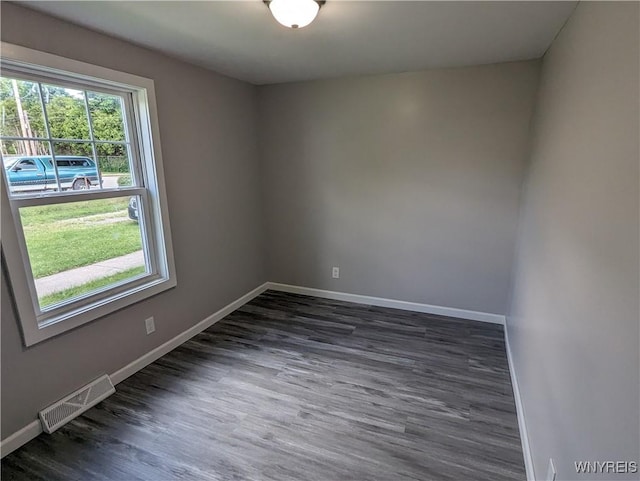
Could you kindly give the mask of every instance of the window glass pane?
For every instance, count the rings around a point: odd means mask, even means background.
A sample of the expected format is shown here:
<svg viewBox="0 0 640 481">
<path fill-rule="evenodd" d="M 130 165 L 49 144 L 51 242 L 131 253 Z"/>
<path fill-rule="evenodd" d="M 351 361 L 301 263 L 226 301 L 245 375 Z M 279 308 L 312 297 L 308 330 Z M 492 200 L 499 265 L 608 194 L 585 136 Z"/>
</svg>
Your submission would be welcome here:
<svg viewBox="0 0 640 481">
<path fill-rule="evenodd" d="M 10 137 L 47 137 L 37 83 L 4 77 L 0 77 L 0 135 Z M 27 155 L 36 155 L 41 152 L 27 151 Z"/>
<path fill-rule="evenodd" d="M 49 122 L 51 138 L 70 139 L 79 139 L 90 140 L 88 121 L 83 91 L 58 86 L 42 84 L 43 96 Z"/>
<path fill-rule="evenodd" d="M 124 100 L 122 96 L 86 91 L 80 90 L 49 84 L 41 84 L 0 77 L 0 106 L 6 114 L 0 137 L 10 135 L 33 134 L 32 124 L 38 128 L 38 135 L 48 137 L 41 105 L 40 90 L 48 118 L 50 139 L 65 139 L 52 141 L 57 170 L 52 163 L 49 142 L 25 141 L 4 141 L 2 151 L 5 156 L 25 155 L 42 158 L 34 161 L 32 168 L 24 167 L 11 172 L 10 184 L 14 187 L 11 192 L 41 192 L 63 190 L 83 190 L 101 188 L 113 189 L 141 184 L 133 179 L 132 159 L 127 139 Z M 87 117 L 87 104 L 91 118 L 90 124 Z M 17 113 L 22 108 L 22 117 Z"/>
<path fill-rule="evenodd" d="M 102 143 L 96 143 L 96 151 L 104 188 L 115 188 L 119 187 L 132 186 L 131 165 L 129 150 L 126 145 L 122 144 Z"/>
<path fill-rule="evenodd" d="M 54 141 L 54 149 L 56 156 L 62 156 L 66 155 L 77 156 L 82 156 L 93 157 L 93 151 L 92 146 L 90 142 L 70 142 Z"/>
<path fill-rule="evenodd" d="M 74 202 L 43 206 L 24 207 L 19 210 L 40 307 L 44 309 L 108 288 L 135 278 L 151 271 L 145 260 L 143 237 L 138 219 L 140 198 L 128 197 Z"/>
<path fill-rule="evenodd" d="M 88 98 L 89 110 L 91 116 L 94 139 L 106 141 L 125 141 L 126 139 L 122 103 L 122 98 L 118 96 L 92 92 L 87 93 Z"/>
<path fill-rule="evenodd" d="M 99 187 L 99 181 L 98 170 L 93 155 L 93 151 L 91 143 L 74 142 L 53 142 L 57 168 L 57 173 L 63 190 L 83 190 Z M 51 158 L 47 158 L 48 168 L 52 169 L 52 174 L 55 175 Z"/>
<path fill-rule="evenodd" d="M 0 150 L 2 154 L 3 164 L 11 195 L 47 191 L 45 190 L 58 189 L 55 177 L 47 162 L 50 157 L 48 142 L 28 141 L 14 141 L 0 140 Z M 30 155 L 26 152 L 37 152 L 39 155 Z"/>
</svg>

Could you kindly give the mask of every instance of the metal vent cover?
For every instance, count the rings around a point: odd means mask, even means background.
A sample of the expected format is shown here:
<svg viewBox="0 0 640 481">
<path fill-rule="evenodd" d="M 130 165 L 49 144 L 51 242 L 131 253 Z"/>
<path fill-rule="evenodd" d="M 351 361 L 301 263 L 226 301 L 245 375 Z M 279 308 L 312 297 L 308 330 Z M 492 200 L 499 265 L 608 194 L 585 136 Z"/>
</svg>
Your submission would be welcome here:
<svg viewBox="0 0 640 481">
<path fill-rule="evenodd" d="M 39 416 L 42 424 L 43 430 L 48 433 L 52 433 L 60 427 L 81 414 L 115 392 L 115 389 L 108 375 L 104 375 L 39 412 Z"/>
</svg>

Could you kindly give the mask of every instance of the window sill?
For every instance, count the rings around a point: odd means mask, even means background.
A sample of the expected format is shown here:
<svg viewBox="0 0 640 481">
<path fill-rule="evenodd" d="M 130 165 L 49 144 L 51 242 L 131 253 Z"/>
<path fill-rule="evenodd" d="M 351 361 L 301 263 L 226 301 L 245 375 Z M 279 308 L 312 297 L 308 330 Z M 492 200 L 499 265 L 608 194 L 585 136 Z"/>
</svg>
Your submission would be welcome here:
<svg viewBox="0 0 640 481">
<path fill-rule="evenodd" d="M 176 286 L 176 280 L 157 278 L 151 280 L 145 279 L 147 282 L 125 290 L 117 295 L 111 295 L 107 298 L 85 303 L 79 308 L 64 313 L 54 317 L 47 317 L 45 321 L 39 324 L 36 332 L 24 332 L 25 345 L 30 346 L 78 327 L 148 298 L 170 289 Z"/>
<path fill-rule="evenodd" d="M 24 343 L 28 347 L 71 330 L 124 308 L 177 286 L 176 279 L 170 279 L 156 278 L 137 286 L 127 289 L 116 295 L 110 295 L 109 297 L 84 304 L 79 308 L 66 312 L 55 317 L 49 317 L 35 329 L 30 329 L 24 326 Z"/>
</svg>

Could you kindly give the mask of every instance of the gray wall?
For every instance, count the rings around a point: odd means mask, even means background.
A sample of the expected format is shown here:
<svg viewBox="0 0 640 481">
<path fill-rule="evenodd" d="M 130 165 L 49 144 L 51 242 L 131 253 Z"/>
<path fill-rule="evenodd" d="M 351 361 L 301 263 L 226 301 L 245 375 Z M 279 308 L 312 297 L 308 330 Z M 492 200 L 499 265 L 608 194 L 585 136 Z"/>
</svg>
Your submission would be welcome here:
<svg viewBox="0 0 640 481">
<path fill-rule="evenodd" d="M 537 86 L 540 63 L 526 62 L 458 69 L 280 85 L 256 88 L 127 43 L 2 2 L 2 40 L 155 79 L 179 287 L 29 349 L 23 348 L 5 279 L 1 283 L 2 438 L 34 420 L 37 411 L 100 374 L 112 372 L 179 333 L 266 280 L 494 313 L 505 313 L 515 241 L 521 181 L 529 151 L 529 122 Z M 544 476 L 548 457 L 555 457 L 561 479 L 574 479 L 572 461 L 580 459 L 631 459 L 638 456 L 638 310 L 638 4 L 585 4 L 580 6 L 544 60 L 531 162 L 523 198 L 519 246 L 508 330 L 525 407 L 537 475 Z M 142 319 L 154 314 L 158 332 L 146 337 Z M 341 280 L 330 279 L 333 265 L 341 266 Z"/>
<path fill-rule="evenodd" d="M 638 474 L 593 476 L 575 474 L 574 460 L 637 460 L 640 454 L 639 433 L 639 250 L 639 114 L 639 14 L 638 3 L 581 3 L 545 57 L 535 119 L 531 161 L 525 189 L 512 309 L 508 321 L 508 332 L 524 406 L 537 479 L 544 479 L 549 456 L 554 458 L 560 479 L 638 479 Z"/>
<path fill-rule="evenodd" d="M 264 273 L 255 120 L 256 89 L 252 86 L 132 45 L 2 1 L 1 40 L 155 79 L 163 156 L 178 282 L 177 288 L 28 349 L 23 348 L 4 277 L 2 281 L 1 345 L 2 439 L 36 419 L 37 411 L 103 373 L 111 373 L 193 325 L 266 280 Z M 148 337 L 145 332 L 143 319 L 151 315 L 155 316 L 158 331 Z"/>
<path fill-rule="evenodd" d="M 288 84 L 259 87 L 260 138 L 268 237 L 268 268 L 269 280 L 311 287 L 501 314 L 505 314 L 515 242 L 520 188 L 528 150 L 528 132 L 539 72 L 539 61 L 532 61 L 488 66 Z M 341 267 L 341 279 L 331 279 L 331 266 Z"/>
</svg>

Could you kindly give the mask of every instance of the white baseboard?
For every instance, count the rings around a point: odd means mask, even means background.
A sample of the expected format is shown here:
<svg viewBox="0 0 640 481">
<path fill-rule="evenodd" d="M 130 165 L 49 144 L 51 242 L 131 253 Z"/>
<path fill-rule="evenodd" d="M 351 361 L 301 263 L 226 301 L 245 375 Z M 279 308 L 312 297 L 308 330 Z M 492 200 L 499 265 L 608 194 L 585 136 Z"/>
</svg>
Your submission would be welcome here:
<svg viewBox="0 0 640 481">
<path fill-rule="evenodd" d="M 180 334 L 125 366 L 110 375 L 113 385 L 118 384 L 206 329 L 268 289 L 362 304 L 433 314 L 504 325 L 505 317 L 501 315 L 395 300 L 302 287 L 270 282 L 267 282 L 244 295 Z M 37 419 L 0 442 L 0 458 L 5 456 L 38 436 L 42 431 L 40 422 Z M 519 398 L 514 375 L 512 370 L 512 376 L 517 403 Z M 519 422 L 521 417 L 520 404 L 517 404 Z M 525 447 L 525 442 L 523 437 L 523 450 Z"/>
<path fill-rule="evenodd" d="M 33 439 L 43 432 L 41 424 L 39 420 L 35 420 L 0 442 L 0 457 L 4 457 Z"/>
<path fill-rule="evenodd" d="M 214 324 L 232 312 L 267 290 L 268 283 L 265 283 L 244 295 L 180 334 L 137 359 L 110 375 L 113 385 L 117 384 L 134 374 Z M 40 420 L 35 420 L 0 442 L 0 457 L 4 457 L 33 439 L 43 432 Z"/>
<path fill-rule="evenodd" d="M 206 318 L 197 324 L 156 348 L 137 359 L 110 375 L 112 381 L 114 385 L 119 383 L 171 351 L 217 322 L 240 307 L 267 290 L 268 283 L 264 283 Z"/>
<path fill-rule="evenodd" d="M 512 385 L 516 407 L 517 417 L 523 453 L 525 466 L 527 481 L 536 481 L 531 451 L 525 417 L 523 404 L 518 383 L 512 356 L 509 340 L 507 326 L 505 325 L 504 334 L 505 332 L 505 344 Z"/>
<path fill-rule="evenodd" d="M 323 298 L 350 302 L 369 305 L 399 309 L 418 312 L 459 318 L 464 319 L 491 323 L 505 325 L 505 316 L 496 314 L 446 307 L 389 299 L 332 291 L 318 289 L 271 282 L 267 282 L 267 288 L 273 290 L 297 294 L 313 296 Z"/>
</svg>

